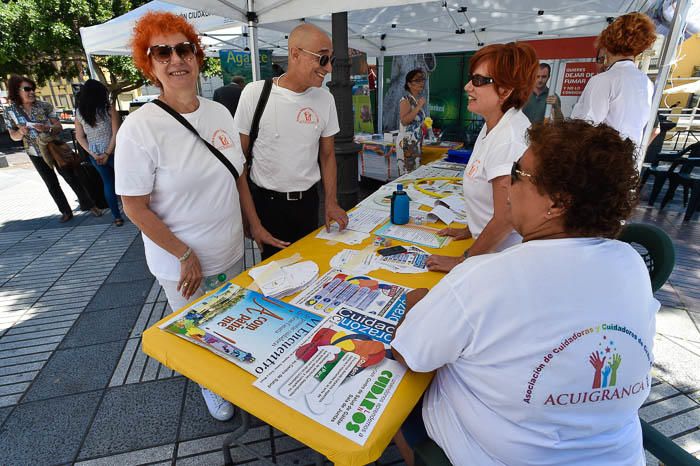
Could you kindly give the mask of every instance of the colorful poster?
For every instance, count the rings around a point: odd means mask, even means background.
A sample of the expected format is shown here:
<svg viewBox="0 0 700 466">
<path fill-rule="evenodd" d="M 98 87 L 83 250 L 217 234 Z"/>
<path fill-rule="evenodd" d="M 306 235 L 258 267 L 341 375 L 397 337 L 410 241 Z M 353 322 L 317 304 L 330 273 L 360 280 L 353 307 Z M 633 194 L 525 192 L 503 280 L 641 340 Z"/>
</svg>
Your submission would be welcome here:
<svg viewBox="0 0 700 466">
<path fill-rule="evenodd" d="M 371 103 L 369 95 L 358 94 L 352 96 L 354 116 L 354 129 L 355 133 L 374 133 L 374 125 L 372 117 Z"/>
<path fill-rule="evenodd" d="M 560 95 L 563 97 L 568 96 L 580 96 L 591 77 L 596 74 L 597 66 L 595 62 L 568 62 L 565 66 Z"/>
<path fill-rule="evenodd" d="M 406 372 L 404 366 L 394 360 L 389 346 L 395 332 L 395 324 L 351 307 L 341 306 L 317 327 L 294 351 L 290 353 L 269 372 L 255 382 L 255 386 L 311 419 L 360 445 L 364 445 Z"/>
<path fill-rule="evenodd" d="M 294 305 L 317 314 L 330 314 L 343 305 L 350 306 L 368 314 L 380 316 L 390 321 L 398 322 L 405 312 L 406 301 L 405 294 L 412 289 L 363 275 L 349 275 L 336 270 L 332 269 L 319 278 L 290 302 Z"/>
<path fill-rule="evenodd" d="M 186 308 L 159 327 L 164 330 L 205 348 L 230 361 L 254 375 L 258 376 L 269 370 L 284 352 L 292 348 L 308 334 L 322 319 L 316 315 L 283 302 L 243 288 L 229 282 L 200 301 Z"/>
<path fill-rule="evenodd" d="M 245 78 L 246 82 L 253 82 L 252 73 L 251 56 L 250 52 L 234 50 L 220 50 L 219 54 L 221 63 L 222 77 L 225 85 L 230 84 L 233 76 L 239 75 Z M 260 69 L 261 79 L 273 78 L 272 63 L 272 50 L 259 50 L 260 64 Z"/>
</svg>

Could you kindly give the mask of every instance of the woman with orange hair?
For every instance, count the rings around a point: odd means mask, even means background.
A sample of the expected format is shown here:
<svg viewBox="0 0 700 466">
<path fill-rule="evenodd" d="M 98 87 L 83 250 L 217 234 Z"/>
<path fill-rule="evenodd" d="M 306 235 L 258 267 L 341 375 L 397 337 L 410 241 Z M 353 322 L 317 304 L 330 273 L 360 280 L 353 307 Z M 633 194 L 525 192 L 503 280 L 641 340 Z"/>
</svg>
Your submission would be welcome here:
<svg viewBox="0 0 700 466">
<path fill-rule="evenodd" d="M 485 123 L 477 139 L 470 159 L 464 173 L 463 187 L 466 204 L 467 227 L 463 229 L 447 228 L 440 231 L 441 235 L 451 236 L 458 240 L 475 237 L 476 241 L 464 255 L 456 257 L 434 255 L 429 258 L 427 264 L 430 270 L 448 272 L 468 257 L 502 250 L 520 242 L 521 238 L 513 229 L 507 214 L 507 191 L 510 169 L 514 161 L 518 160 L 526 149 L 525 134 L 531 123 L 521 110 L 527 102 L 535 82 L 539 63 L 533 48 L 525 43 L 491 44 L 479 51 L 470 58 L 471 77 L 464 88 L 468 95 L 468 110 L 485 118 Z"/>
<path fill-rule="evenodd" d="M 597 47 L 605 50 L 606 59 L 604 64 L 606 71 L 590 78 L 578 102 L 571 113 L 571 118 L 587 120 L 595 124 L 603 122 L 614 128 L 624 137 L 629 137 L 639 148 L 642 144 L 643 133 L 650 114 L 653 91 L 653 85 L 644 72 L 638 69 L 634 62 L 635 57 L 653 45 L 656 38 L 654 24 L 646 15 L 639 13 L 629 13 L 618 18 L 601 32 L 597 40 Z"/>
<path fill-rule="evenodd" d="M 142 233 L 148 267 L 165 291 L 171 309 L 177 310 L 243 271 L 243 235 L 241 205 L 252 207 L 252 200 L 239 195 L 235 173 L 243 173 L 245 161 L 231 115 L 223 105 L 197 96 L 196 84 L 204 55 L 197 32 L 183 17 L 169 13 L 149 12 L 136 23 L 132 44 L 132 52 L 136 66 L 161 90 L 157 103 L 147 104 L 128 116 L 117 135 L 115 160 L 116 192 L 121 195 L 125 212 Z M 202 386 L 202 392 L 209 411 L 214 418 L 223 421 L 230 419 L 234 413 L 232 404 Z M 263 240 L 277 246 L 278 242 L 268 234 Z"/>
</svg>

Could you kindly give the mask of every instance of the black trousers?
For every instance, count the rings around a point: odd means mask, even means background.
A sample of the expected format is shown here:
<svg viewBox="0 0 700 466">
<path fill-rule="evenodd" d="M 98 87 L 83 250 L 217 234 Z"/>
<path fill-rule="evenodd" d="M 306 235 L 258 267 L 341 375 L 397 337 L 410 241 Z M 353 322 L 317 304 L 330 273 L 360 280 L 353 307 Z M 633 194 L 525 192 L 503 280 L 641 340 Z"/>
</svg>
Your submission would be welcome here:
<svg viewBox="0 0 700 466">
<path fill-rule="evenodd" d="M 44 182 L 60 212 L 67 215 L 72 210 L 61 188 L 57 177 L 54 171 L 41 157 L 29 156 L 32 163 Z M 96 205 L 89 195 L 73 170 L 67 168 L 63 169 L 55 168 L 73 190 L 78 198 L 81 210 L 88 210 Z"/>
<path fill-rule="evenodd" d="M 318 226 L 319 199 L 317 190 L 315 185 L 303 194 L 302 200 L 287 200 L 283 193 L 275 193 L 258 187 L 249 181 L 250 187 L 257 213 L 263 226 L 276 238 L 284 241 L 293 242 L 298 240 L 315 230 Z M 261 253 L 263 261 L 281 250 L 265 244 Z"/>
</svg>

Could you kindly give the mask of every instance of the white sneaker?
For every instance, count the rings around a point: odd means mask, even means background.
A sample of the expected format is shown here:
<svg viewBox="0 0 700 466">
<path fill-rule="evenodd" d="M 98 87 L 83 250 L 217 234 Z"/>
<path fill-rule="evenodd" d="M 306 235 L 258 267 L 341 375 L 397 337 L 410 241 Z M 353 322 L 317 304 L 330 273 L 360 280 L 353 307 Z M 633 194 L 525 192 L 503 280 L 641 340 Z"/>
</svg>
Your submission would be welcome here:
<svg viewBox="0 0 700 466">
<path fill-rule="evenodd" d="M 220 421 L 229 421 L 234 415 L 235 409 L 233 405 L 215 393 L 201 386 L 201 391 L 209 412 L 212 417 Z"/>
</svg>

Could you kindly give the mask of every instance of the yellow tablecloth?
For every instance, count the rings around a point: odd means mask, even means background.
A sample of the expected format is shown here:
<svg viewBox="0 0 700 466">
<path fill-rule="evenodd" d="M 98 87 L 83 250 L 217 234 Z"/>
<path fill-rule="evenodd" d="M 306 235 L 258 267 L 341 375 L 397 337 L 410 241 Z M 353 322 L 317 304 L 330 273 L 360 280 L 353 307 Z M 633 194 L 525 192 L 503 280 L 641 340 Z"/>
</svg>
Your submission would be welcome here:
<svg viewBox="0 0 700 466">
<path fill-rule="evenodd" d="M 144 352 L 179 373 L 219 394 L 242 409 L 319 452 L 335 464 L 352 466 L 368 464 L 379 458 L 406 417 L 418 401 L 430 382 L 432 374 L 407 373 L 364 446 L 359 445 L 308 418 L 252 386 L 255 377 L 230 362 L 204 349 L 159 329 L 164 319 L 144 333 L 142 343 Z M 372 243 L 373 235 L 360 245 L 354 246 L 317 239 L 314 232 L 274 256 L 270 260 L 286 258 L 298 252 L 307 260 L 312 260 L 318 264 L 321 275 L 329 270 L 329 261 L 339 251 L 346 248 L 363 249 Z M 374 277 L 414 288 L 434 286 L 444 275 L 440 273 L 398 274 L 381 270 L 370 273 Z M 432 253 L 458 256 L 471 244 L 471 240 L 450 243 L 441 249 L 423 248 Z M 245 272 L 231 281 L 242 286 L 248 286 L 253 282 Z M 394 240 L 391 244 L 402 244 Z"/>
<path fill-rule="evenodd" d="M 421 165 L 425 165 L 440 159 L 451 149 L 459 149 L 463 147 L 463 144 L 457 144 L 452 147 L 445 147 L 438 145 L 422 145 L 421 161 Z"/>
</svg>

